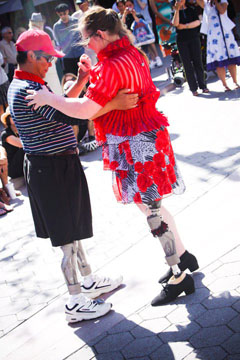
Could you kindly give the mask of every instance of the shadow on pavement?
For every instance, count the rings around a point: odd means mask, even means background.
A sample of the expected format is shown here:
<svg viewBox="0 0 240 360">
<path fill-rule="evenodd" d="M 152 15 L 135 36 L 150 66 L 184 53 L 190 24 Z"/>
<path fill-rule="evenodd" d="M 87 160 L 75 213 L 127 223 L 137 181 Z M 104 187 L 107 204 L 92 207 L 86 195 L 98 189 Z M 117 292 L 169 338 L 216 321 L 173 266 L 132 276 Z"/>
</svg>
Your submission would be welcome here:
<svg viewBox="0 0 240 360">
<path fill-rule="evenodd" d="M 93 326 L 101 326 L 101 319 L 71 325 L 72 328 L 76 328 L 75 334 L 87 344 L 68 358 L 70 360 L 78 360 L 88 350 L 96 355 L 92 359 L 101 360 L 112 359 L 116 360 L 131 359 L 171 360 L 178 359 L 190 359 L 213 360 L 226 358 L 227 354 L 234 354 L 239 345 L 239 334 L 233 334 L 240 331 L 239 316 L 238 312 L 240 307 L 240 296 L 234 296 L 228 290 L 218 294 L 213 292 L 201 282 L 207 280 L 208 276 L 201 273 L 194 273 L 196 292 L 188 296 L 182 296 L 175 302 L 165 306 L 153 308 L 149 305 L 127 319 L 121 314 L 111 311 L 107 317 L 116 316 L 119 323 L 93 340 L 88 340 L 89 336 L 88 330 Z"/>
<path fill-rule="evenodd" d="M 240 160 L 238 159 L 232 162 L 231 166 L 225 166 L 221 167 L 216 165 L 217 162 L 235 155 L 240 152 L 240 146 L 236 147 L 230 148 L 220 153 L 210 152 L 209 151 L 203 152 L 197 152 L 191 155 L 186 157 L 186 156 L 175 153 L 177 160 L 196 167 L 204 168 L 209 171 L 209 173 L 213 172 L 215 174 L 226 176 L 230 175 L 236 168 L 239 164 Z M 239 176 L 235 177 L 229 177 L 230 180 L 235 181 L 239 181 Z M 202 182 L 206 181 L 205 179 L 201 179 Z"/>
</svg>

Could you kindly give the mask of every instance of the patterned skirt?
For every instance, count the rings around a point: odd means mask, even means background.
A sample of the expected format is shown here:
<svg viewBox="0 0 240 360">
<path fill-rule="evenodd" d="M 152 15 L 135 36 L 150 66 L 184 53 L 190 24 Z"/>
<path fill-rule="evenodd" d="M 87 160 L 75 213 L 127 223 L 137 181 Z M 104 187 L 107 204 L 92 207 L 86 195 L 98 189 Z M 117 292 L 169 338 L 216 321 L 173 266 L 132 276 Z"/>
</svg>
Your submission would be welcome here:
<svg viewBox="0 0 240 360">
<path fill-rule="evenodd" d="M 185 191 L 185 186 L 177 166 L 175 157 L 172 148 L 169 135 L 167 129 L 163 126 L 159 129 L 148 132 L 144 132 L 132 137 L 127 136 L 125 137 L 111 135 L 107 135 L 107 141 L 103 146 L 103 156 L 104 170 L 113 170 L 113 190 L 118 202 L 125 204 L 132 203 L 142 203 L 147 204 L 152 201 L 160 200 L 164 197 L 173 193 L 177 194 L 181 194 Z"/>
<path fill-rule="evenodd" d="M 8 101 L 7 100 L 7 96 L 8 88 L 10 84 L 9 81 L 7 81 L 1 85 L 0 86 L 0 105 L 7 105 Z"/>
</svg>

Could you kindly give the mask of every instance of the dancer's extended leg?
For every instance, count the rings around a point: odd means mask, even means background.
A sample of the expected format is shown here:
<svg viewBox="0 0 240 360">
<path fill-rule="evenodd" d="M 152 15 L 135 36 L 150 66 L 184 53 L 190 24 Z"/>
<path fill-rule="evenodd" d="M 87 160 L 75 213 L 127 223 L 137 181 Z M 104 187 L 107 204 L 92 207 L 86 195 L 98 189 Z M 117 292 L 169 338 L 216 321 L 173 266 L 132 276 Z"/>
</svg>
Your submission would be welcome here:
<svg viewBox="0 0 240 360">
<path fill-rule="evenodd" d="M 168 264 L 171 267 L 169 283 L 165 287 L 163 291 L 152 301 L 152 305 L 156 306 L 165 304 L 176 299 L 178 295 L 184 292 L 188 295 L 194 291 L 194 283 L 192 278 L 181 271 L 178 265 L 180 265 L 180 259 L 178 252 L 186 252 L 178 234 L 175 223 L 171 218 L 170 214 L 165 208 L 163 212 L 161 206 L 161 201 L 155 201 L 145 205 L 139 205 L 140 208 L 145 214 L 153 236 L 159 239 L 165 253 L 165 257 Z M 166 217 L 171 220 L 172 229 L 163 217 L 163 213 L 165 213 Z M 176 239 L 179 241 L 177 252 L 177 243 Z M 174 276 L 171 277 L 172 273 Z"/>
<path fill-rule="evenodd" d="M 182 273 L 177 264 L 181 261 L 180 260 L 176 248 L 176 242 L 174 234 L 170 229 L 168 224 L 163 220 L 163 217 L 160 211 L 161 205 L 161 201 L 155 201 L 148 204 L 151 214 L 147 218 L 148 223 L 150 227 L 152 233 L 154 237 L 158 237 L 165 253 L 165 257 L 168 264 L 172 268 L 173 274 L 177 277 Z"/>
</svg>

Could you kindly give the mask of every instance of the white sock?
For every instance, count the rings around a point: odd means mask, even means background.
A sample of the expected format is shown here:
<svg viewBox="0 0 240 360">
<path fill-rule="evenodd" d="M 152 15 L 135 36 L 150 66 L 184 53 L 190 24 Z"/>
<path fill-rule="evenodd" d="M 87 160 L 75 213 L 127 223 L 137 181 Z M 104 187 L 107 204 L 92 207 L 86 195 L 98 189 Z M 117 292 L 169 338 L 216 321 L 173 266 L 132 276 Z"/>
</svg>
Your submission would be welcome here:
<svg viewBox="0 0 240 360">
<path fill-rule="evenodd" d="M 175 276 L 179 276 L 181 274 L 181 270 L 179 269 L 178 265 L 173 265 L 172 268 L 173 273 Z"/>
<path fill-rule="evenodd" d="M 80 293 L 78 294 L 71 295 L 70 294 L 69 299 L 68 303 L 70 307 L 71 306 L 75 305 L 75 304 L 80 302 L 82 297 L 84 296 Z"/>
<path fill-rule="evenodd" d="M 83 283 L 85 287 L 89 287 L 93 284 L 94 280 L 93 279 L 93 275 L 91 274 L 88 275 L 83 278 Z"/>
</svg>

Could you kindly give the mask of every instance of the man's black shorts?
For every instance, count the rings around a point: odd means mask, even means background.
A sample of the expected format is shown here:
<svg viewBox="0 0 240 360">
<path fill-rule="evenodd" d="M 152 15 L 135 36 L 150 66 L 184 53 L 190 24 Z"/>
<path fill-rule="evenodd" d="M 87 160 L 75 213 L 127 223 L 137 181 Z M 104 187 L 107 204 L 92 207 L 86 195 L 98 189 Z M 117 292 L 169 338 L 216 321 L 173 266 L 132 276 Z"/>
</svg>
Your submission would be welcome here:
<svg viewBox="0 0 240 360">
<path fill-rule="evenodd" d="M 25 154 L 24 171 L 36 233 L 38 237 L 45 238 L 50 238 L 53 246 L 61 246 L 72 242 L 76 240 L 92 237 L 92 218 L 89 194 L 87 182 L 79 158 L 77 154 L 58 156 L 37 156 Z"/>
</svg>

